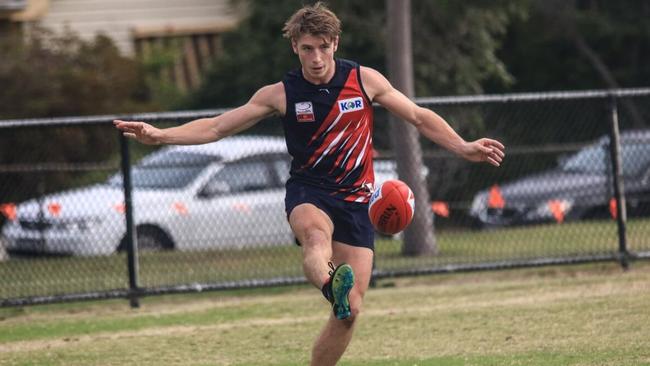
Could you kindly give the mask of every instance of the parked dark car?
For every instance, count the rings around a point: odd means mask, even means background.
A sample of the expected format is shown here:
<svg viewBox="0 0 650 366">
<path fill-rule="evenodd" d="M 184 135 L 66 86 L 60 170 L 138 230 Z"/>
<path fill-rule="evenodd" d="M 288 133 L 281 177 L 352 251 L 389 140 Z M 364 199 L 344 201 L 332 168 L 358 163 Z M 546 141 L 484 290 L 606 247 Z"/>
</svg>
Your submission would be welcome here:
<svg viewBox="0 0 650 366">
<path fill-rule="evenodd" d="M 609 147 L 609 136 L 603 136 L 592 144 L 561 161 L 556 168 L 483 190 L 476 194 L 469 213 L 480 227 L 494 227 L 514 225 L 608 217 L 612 216 L 613 181 Z M 650 130 L 629 130 L 621 133 L 621 157 L 628 216 L 650 216 Z"/>
</svg>

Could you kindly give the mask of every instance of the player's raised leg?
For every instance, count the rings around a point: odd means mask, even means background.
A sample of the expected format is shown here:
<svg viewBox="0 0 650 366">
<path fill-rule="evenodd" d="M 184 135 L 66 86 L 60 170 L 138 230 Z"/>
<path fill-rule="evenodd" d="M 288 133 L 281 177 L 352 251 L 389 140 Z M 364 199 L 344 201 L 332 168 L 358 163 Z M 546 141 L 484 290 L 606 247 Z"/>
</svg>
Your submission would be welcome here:
<svg viewBox="0 0 650 366">
<path fill-rule="evenodd" d="M 349 294 L 349 299 L 351 311 L 351 316 L 341 321 L 332 313 L 321 333 L 315 343 L 312 353 L 311 365 L 335 365 L 342 355 L 347 347 L 349 343 L 353 333 L 357 318 L 360 312 L 364 296 L 369 284 L 372 270 L 373 255 L 373 251 L 368 248 L 352 246 L 334 241 L 332 244 L 333 254 L 332 260 L 336 266 L 342 263 L 348 263 L 353 269 L 355 280 L 355 284 Z"/>
</svg>

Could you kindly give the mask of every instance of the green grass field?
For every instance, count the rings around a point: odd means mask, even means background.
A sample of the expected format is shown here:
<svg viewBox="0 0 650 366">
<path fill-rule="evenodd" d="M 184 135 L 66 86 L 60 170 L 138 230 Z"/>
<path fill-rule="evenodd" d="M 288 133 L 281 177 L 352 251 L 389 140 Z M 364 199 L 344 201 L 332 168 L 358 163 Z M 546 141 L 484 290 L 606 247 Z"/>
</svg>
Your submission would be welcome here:
<svg viewBox="0 0 650 366">
<path fill-rule="evenodd" d="M 381 270 L 393 270 L 436 267 L 452 264 L 466 264 L 510 260 L 523 260 L 544 257 L 562 258 L 583 255 L 614 254 L 618 247 L 616 224 L 613 220 L 544 225 L 496 230 L 474 231 L 442 231 L 437 235 L 439 255 L 427 257 L 405 257 L 400 254 L 401 241 L 378 238 L 376 245 L 376 267 Z M 144 287 L 271 278 L 283 276 L 301 276 L 300 250 L 292 244 L 282 247 L 185 252 L 140 253 L 140 285 Z M 80 258 L 76 257 L 40 258 L 0 262 L 0 299 L 16 297 L 124 289 L 128 287 L 125 253 L 102 257 Z M 628 242 L 631 251 L 650 251 L 650 219 L 635 219 L 628 222 Z"/>
<path fill-rule="evenodd" d="M 634 262 L 631 270 L 624 272 L 615 263 L 607 263 L 416 277 L 379 281 L 379 286 L 369 291 L 355 337 L 340 365 L 557 365 L 650 365 L 650 262 Z M 129 309 L 127 301 L 119 300 L 0 309 L 0 365 L 307 365 L 310 347 L 329 311 L 318 291 L 306 286 L 280 288 L 144 298 L 140 309 Z"/>
</svg>

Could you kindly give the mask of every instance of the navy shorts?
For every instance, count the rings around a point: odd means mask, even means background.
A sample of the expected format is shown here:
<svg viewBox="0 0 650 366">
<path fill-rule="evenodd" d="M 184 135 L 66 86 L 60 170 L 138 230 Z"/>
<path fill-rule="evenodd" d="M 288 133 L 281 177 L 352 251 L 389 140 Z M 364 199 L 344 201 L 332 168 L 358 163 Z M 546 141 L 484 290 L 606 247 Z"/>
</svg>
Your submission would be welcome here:
<svg viewBox="0 0 650 366">
<path fill-rule="evenodd" d="M 368 248 L 374 251 L 374 229 L 370 221 L 368 214 L 368 203 L 350 202 L 346 201 L 330 196 L 328 191 L 300 183 L 292 182 L 288 182 L 286 186 L 285 208 L 288 218 L 292 210 L 297 206 L 304 203 L 309 203 L 314 205 L 326 213 L 334 224 L 333 240 L 354 246 Z"/>
</svg>

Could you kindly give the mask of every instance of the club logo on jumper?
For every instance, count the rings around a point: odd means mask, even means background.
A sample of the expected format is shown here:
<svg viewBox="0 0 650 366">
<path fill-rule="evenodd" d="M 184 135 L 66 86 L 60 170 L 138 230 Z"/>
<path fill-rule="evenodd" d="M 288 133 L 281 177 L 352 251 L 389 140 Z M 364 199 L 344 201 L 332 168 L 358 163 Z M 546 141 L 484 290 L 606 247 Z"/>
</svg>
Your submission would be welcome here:
<svg viewBox="0 0 650 366">
<path fill-rule="evenodd" d="M 295 104 L 295 108 L 296 116 L 298 122 L 315 122 L 315 116 L 313 107 L 312 102 L 308 101 L 306 102 L 300 102 Z"/>
<path fill-rule="evenodd" d="M 360 110 L 364 108 L 363 99 L 360 97 L 354 97 L 356 98 L 352 98 L 338 101 L 339 109 L 341 113 L 346 113 Z"/>
</svg>

